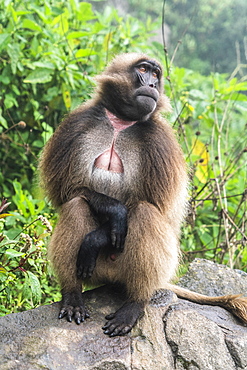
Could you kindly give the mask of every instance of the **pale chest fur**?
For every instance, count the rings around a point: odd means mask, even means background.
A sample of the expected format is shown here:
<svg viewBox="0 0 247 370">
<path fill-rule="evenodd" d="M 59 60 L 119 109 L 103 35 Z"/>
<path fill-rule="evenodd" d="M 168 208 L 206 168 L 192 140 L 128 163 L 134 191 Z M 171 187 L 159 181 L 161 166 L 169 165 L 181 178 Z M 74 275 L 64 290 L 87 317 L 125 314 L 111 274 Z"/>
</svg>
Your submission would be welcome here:
<svg viewBox="0 0 247 370">
<path fill-rule="evenodd" d="M 106 111 L 108 121 L 106 125 L 104 124 L 97 125 L 91 130 L 89 135 L 82 136 L 80 140 L 82 141 L 80 157 L 75 158 L 75 163 L 74 170 L 79 170 L 82 174 L 82 185 L 90 188 L 95 191 L 100 192 L 123 201 L 129 188 L 133 188 L 133 182 L 139 173 L 140 159 L 140 153 L 134 139 L 132 141 L 131 134 L 128 129 L 136 123 L 135 121 L 124 121 L 118 118 L 108 111 Z"/>
</svg>

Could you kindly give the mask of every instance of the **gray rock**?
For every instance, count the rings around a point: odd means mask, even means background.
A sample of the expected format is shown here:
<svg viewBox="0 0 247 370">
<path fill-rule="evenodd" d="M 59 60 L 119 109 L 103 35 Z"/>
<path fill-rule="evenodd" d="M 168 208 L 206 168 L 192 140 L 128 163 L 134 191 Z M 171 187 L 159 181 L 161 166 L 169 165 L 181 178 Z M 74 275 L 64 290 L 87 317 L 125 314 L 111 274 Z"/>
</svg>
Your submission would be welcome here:
<svg viewBox="0 0 247 370">
<path fill-rule="evenodd" d="M 118 337 L 110 338 L 103 334 L 102 327 L 105 321 L 104 316 L 115 310 L 123 303 L 122 299 L 107 287 L 102 287 L 85 293 L 87 305 L 92 316 L 79 326 L 74 323 L 69 323 L 65 320 L 57 320 L 59 303 L 16 314 L 11 314 L 0 318 L 0 370 L 15 370 L 19 369 L 32 370 L 40 369 L 53 370 L 61 369 L 86 370 L 180 370 L 184 369 L 195 370 L 233 370 L 247 369 L 247 328 L 243 325 L 227 311 L 219 307 L 205 306 L 178 299 L 172 292 L 161 290 L 156 293 L 148 306 L 144 317 L 133 330 L 131 334 L 124 337 Z M 197 284 L 203 279 L 199 292 L 207 293 L 208 286 L 213 287 L 213 281 L 218 284 L 218 277 L 224 273 L 224 279 L 229 276 L 233 288 L 232 273 L 234 277 L 237 288 L 232 292 L 236 293 L 240 284 L 246 290 L 246 275 L 206 261 L 197 261 L 192 266 L 187 275 L 180 280 L 179 284 L 189 284 L 192 269 Z M 225 287 L 220 281 L 219 287 L 214 288 L 218 294 L 226 294 Z M 199 266 L 198 276 L 195 266 Z"/>
<path fill-rule="evenodd" d="M 224 265 L 216 264 L 210 261 L 203 259 L 199 259 L 197 258 L 190 264 L 188 272 L 180 279 L 178 285 L 179 285 L 199 293 L 204 294 L 211 296 L 215 296 L 220 295 L 241 293 L 247 296 L 247 273 L 240 270 L 232 269 Z"/>
<path fill-rule="evenodd" d="M 201 369 L 214 370 L 247 369 L 246 361 L 247 351 L 247 328 L 223 308 L 210 306 L 203 306 L 190 302 L 179 300 L 178 303 L 171 305 L 164 317 L 166 339 L 173 352 L 175 365 L 174 369 Z"/>
<path fill-rule="evenodd" d="M 231 370 L 235 368 L 234 362 L 229 352 L 225 341 L 224 334 L 218 325 L 212 322 L 202 315 L 193 310 L 174 310 L 166 318 L 166 338 L 173 351 L 175 360 L 175 368 L 182 369 Z"/>
<path fill-rule="evenodd" d="M 104 334 L 101 328 L 105 322 L 104 315 L 115 311 L 123 302 L 120 298 L 106 287 L 102 287 L 85 293 L 88 308 L 91 313 L 91 317 L 78 327 L 75 323 L 69 323 L 65 320 L 57 320 L 59 304 L 55 303 L 48 306 L 42 306 L 36 309 L 16 314 L 11 314 L 0 318 L 0 370 L 12 370 L 23 369 L 27 370 L 46 369 L 52 370 L 59 369 L 97 370 L 134 369 L 173 369 L 173 358 L 171 350 L 165 340 L 162 319 L 163 308 L 161 313 L 154 304 L 147 308 L 145 321 L 133 330 L 132 336 L 110 338 Z M 164 292 L 162 296 L 173 297 L 172 292 Z"/>
</svg>

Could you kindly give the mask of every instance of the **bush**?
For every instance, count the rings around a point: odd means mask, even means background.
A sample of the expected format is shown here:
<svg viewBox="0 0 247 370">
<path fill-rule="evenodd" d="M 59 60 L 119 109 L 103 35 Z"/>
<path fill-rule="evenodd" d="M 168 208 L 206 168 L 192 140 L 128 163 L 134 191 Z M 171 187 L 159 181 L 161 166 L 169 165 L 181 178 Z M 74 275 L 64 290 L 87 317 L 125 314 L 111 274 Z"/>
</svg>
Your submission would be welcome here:
<svg viewBox="0 0 247 370">
<path fill-rule="evenodd" d="M 191 183 L 190 194 L 190 203 L 188 224 L 184 227 L 182 245 L 185 257 L 190 260 L 198 256 L 216 261 L 220 263 L 228 263 L 231 267 L 247 269 L 247 252 L 246 248 L 247 238 L 247 226 L 246 222 L 247 210 L 247 169 L 246 165 L 247 149 L 246 125 L 247 96 L 242 92 L 247 90 L 247 83 L 239 81 L 235 78 L 227 79 L 224 75 L 212 74 L 209 78 L 188 70 L 175 68 L 170 77 L 170 93 L 175 103 L 175 110 L 173 120 L 183 146 L 190 172 Z"/>
<path fill-rule="evenodd" d="M 60 294 L 55 280 L 52 276 L 51 271 L 46 256 L 46 245 L 52 229 L 50 222 L 54 221 L 54 217 L 51 212 L 47 207 L 45 201 L 35 200 L 28 192 L 23 190 L 19 182 L 14 181 L 15 194 L 12 198 L 14 203 L 18 209 L 10 213 L 6 213 L 10 204 L 3 200 L 0 206 L 0 226 L 3 230 L 0 236 L 0 257 L 1 261 L 0 274 L 0 315 L 32 308 L 40 304 L 51 303 L 51 299 L 60 300 Z"/>
</svg>

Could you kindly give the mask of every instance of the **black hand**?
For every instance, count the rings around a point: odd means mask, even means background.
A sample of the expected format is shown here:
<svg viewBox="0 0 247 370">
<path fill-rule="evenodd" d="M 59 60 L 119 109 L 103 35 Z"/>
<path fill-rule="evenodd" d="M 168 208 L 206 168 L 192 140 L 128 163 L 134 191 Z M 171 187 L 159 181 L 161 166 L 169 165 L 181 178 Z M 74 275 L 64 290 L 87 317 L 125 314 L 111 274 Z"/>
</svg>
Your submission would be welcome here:
<svg viewBox="0 0 247 370">
<path fill-rule="evenodd" d="M 82 279 L 90 278 L 91 277 L 96 264 L 96 261 L 101 248 L 105 247 L 111 243 L 109 232 L 109 224 L 104 224 L 97 229 L 87 234 L 84 239 L 82 243 L 78 253 L 76 266 L 77 268 L 77 276 Z"/>
<path fill-rule="evenodd" d="M 113 247 L 122 251 L 124 248 L 125 239 L 127 234 L 127 210 L 125 206 L 121 205 L 122 206 L 118 206 L 118 211 L 111 217 L 110 222 L 110 228 L 111 228 L 110 232 L 112 245 Z"/>
</svg>

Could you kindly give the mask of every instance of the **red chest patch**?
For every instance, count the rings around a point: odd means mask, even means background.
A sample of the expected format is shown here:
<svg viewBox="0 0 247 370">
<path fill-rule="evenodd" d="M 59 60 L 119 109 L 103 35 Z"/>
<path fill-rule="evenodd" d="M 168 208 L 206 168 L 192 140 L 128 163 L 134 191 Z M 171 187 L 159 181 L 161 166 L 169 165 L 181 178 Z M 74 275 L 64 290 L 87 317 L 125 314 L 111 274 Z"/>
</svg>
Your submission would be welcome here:
<svg viewBox="0 0 247 370">
<path fill-rule="evenodd" d="M 114 133 L 112 142 L 110 147 L 96 158 L 95 163 L 94 162 L 95 167 L 109 171 L 119 173 L 123 173 L 124 169 L 123 164 L 121 159 L 115 150 L 114 145 L 115 147 L 115 142 L 118 134 L 123 130 L 131 126 L 137 122 L 138 121 L 125 121 L 121 119 L 120 119 L 107 110 L 106 109 L 106 114 L 114 129 Z"/>
</svg>

